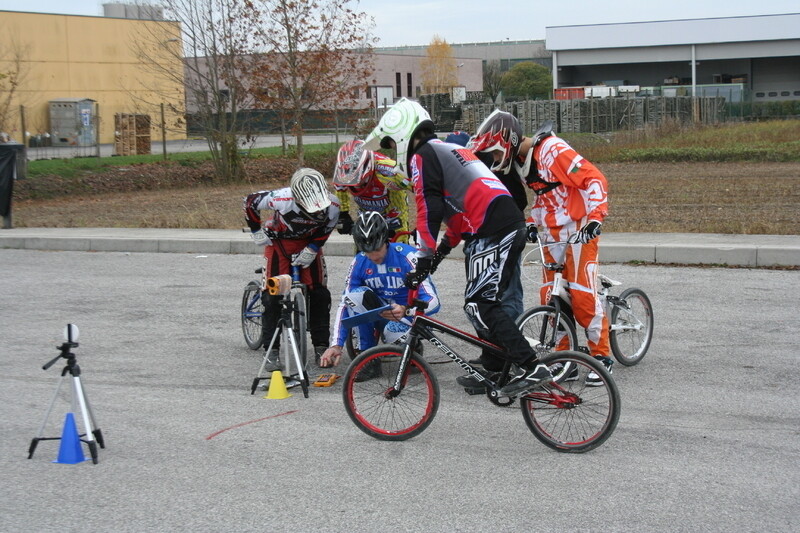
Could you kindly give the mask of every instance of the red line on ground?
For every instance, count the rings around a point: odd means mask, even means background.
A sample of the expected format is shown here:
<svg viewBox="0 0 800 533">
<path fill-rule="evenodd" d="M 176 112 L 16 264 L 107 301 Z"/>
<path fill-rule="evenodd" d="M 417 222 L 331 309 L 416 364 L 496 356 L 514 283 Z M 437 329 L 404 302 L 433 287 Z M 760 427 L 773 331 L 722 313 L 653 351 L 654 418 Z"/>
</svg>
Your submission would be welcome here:
<svg viewBox="0 0 800 533">
<path fill-rule="evenodd" d="M 276 418 L 282 416 L 296 413 L 298 410 L 287 411 L 287 412 L 274 415 L 241 423 L 222 429 L 207 436 L 204 440 L 209 440 L 213 438 L 226 431 L 237 428 L 254 423 L 270 419 Z"/>
</svg>

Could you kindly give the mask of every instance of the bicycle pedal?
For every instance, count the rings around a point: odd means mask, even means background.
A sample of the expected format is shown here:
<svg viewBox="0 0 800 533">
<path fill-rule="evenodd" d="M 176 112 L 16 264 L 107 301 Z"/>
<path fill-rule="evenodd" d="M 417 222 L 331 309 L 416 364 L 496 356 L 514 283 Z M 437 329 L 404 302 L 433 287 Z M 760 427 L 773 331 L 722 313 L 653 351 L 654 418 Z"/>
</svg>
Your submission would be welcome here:
<svg viewBox="0 0 800 533">
<path fill-rule="evenodd" d="M 486 393 L 486 387 L 465 387 L 464 389 L 467 394 L 472 395 L 481 395 Z"/>
<path fill-rule="evenodd" d="M 584 353 L 588 355 L 590 354 L 590 351 L 588 346 L 578 346 L 577 349 L 577 351 Z"/>
</svg>

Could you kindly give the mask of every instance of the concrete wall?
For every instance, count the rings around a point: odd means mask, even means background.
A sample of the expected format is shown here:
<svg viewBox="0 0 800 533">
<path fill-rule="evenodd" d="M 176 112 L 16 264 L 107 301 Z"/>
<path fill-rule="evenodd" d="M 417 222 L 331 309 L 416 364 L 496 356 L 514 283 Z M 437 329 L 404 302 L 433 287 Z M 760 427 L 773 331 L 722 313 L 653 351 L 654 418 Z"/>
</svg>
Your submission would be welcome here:
<svg viewBox="0 0 800 533">
<path fill-rule="evenodd" d="M 180 57 L 180 26 L 175 22 L 119 19 L 114 18 L 11 12 L 0 12 L 0 50 L 22 49 L 24 78 L 12 104 L 11 124 L 8 132 L 19 142 L 23 142 L 19 114 L 19 107 L 24 105 L 26 128 L 32 135 L 49 131 L 48 101 L 58 98 L 85 98 L 95 100 L 99 105 L 101 144 L 114 142 L 114 113 L 148 113 L 156 127 L 160 124 L 160 103 L 171 104 L 182 110 L 184 99 L 183 72 Z M 137 56 L 137 46 L 146 48 L 171 75 L 171 79 L 162 78 L 144 66 Z M 11 67 L 8 52 L 0 55 L 0 73 Z M 186 138 L 183 131 L 168 131 L 168 139 Z M 178 117 L 167 110 L 166 122 L 173 125 Z M 161 138 L 160 130 L 154 128 L 153 139 Z"/>
</svg>

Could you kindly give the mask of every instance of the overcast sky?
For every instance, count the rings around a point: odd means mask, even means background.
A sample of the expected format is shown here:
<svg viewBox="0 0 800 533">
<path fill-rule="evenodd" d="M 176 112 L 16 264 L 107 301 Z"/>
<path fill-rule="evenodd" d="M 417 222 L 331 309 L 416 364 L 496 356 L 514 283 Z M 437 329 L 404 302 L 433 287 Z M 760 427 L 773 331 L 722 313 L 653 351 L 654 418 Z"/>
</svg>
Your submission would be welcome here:
<svg viewBox="0 0 800 533">
<path fill-rule="evenodd" d="M 564 2 L 535 0 L 360 0 L 360 9 L 375 17 L 375 34 L 381 39 L 377 46 L 427 45 L 436 34 L 450 43 L 545 39 L 545 27 L 608 23 L 793 13 L 800 12 L 800 1 L 792 0 L 568 0 Z M 0 10 L 102 16 L 102 4 L 113 2 L 93 0 L 0 0 Z"/>
</svg>

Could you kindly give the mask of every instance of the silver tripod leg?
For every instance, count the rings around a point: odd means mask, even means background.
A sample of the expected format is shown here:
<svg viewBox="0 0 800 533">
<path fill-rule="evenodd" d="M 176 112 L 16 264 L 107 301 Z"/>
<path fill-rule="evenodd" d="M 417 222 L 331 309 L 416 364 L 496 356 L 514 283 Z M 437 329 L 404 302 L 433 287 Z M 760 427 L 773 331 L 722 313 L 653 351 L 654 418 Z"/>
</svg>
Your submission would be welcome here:
<svg viewBox="0 0 800 533">
<path fill-rule="evenodd" d="M 42 435 L 59 393 L 64 377 L 64 375 L 61 375 L 57 384 L 57 386 L 49 405 L 44 418 L 38 432 L 36 436 L 37 439 L 41 438 Z"/>
<path fill-rule="evenodd" d="M 305 376 L 304 374 L 305 370 L 301 360 L 294 332 L 291 328 L 285 328 L 284 335 L 284 345 L 287 344 L 291 347 L 293 359 L 298 370 L 297 374 L 299 380 L 303 380 Z M 287 375 L 292 375 L 288 357 L 287 358 Z"/>
<path fill-rule="evenodd" d="M 257 374 L 258 378 L 262 376 L 262 374 L 265 370 L 267 359 L 271 353 L 274 345 L 278 337 L 281 332 L 282 326 L 280 320 L 276 326 L 276 327 L 269 345 L 265 352 L 261 365 Z"/>
</svg>

